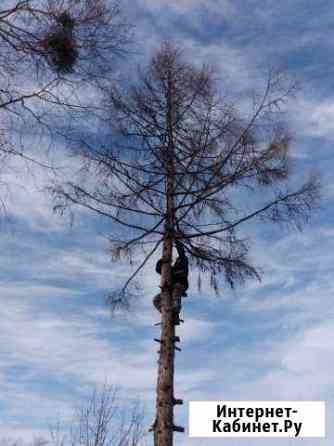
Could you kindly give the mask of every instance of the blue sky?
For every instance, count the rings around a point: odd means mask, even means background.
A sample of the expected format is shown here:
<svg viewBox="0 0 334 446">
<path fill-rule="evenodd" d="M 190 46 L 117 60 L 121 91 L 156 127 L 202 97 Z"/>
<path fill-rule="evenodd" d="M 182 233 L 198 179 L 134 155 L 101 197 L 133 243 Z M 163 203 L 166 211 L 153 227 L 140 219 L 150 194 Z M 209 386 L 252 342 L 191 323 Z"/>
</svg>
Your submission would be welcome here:
<svg viewBox="0 0 334 446">
<path fill-rule="evenodd" d="M 289 232 L 285 228 L 252 225 L 243 228 L 253 241 L 251 256 L 264 271 L 262 283 L 252 282 L 232 292 L 226 285 L 218 299 L 205 283 L 200 294 L 196 288 L 196 272 L 192 273 L 192 284 L 184 309 L 185 324 L 179 329 L 183 352 L 177 356 L 176 396 L 188 401 L 193 399 L 262 400 L 327 400 L 327 439 L 299 439 L 302 446 L 330 446 L 334 439 L 334 281 L 333 276 L 334 254 L 334 182 L 332 173 L 334 158 L 334 5 L 328 1 L 276 1 L 220 0 L 203 2 L 190 0 L 130 0 L 123 6 L 136 26 L 137 52 L 130 64 L 144 63 L 163 39 L 172 39 L 184 47 L 186 56 L 195 63 L 214 63 L 219 69 L 224 85 L 243 100 L 252 87 L 263 88 L 268 67 L 282 67 L 301 84 L 300 93 L 288 104 L 287 117 L 294 134 L 292 153 L 298 177 L 302 178 L 309 169 L 316 169 L 322 176 L 323 196 L 321 209 L 302 233 Z M 0 234 L 0 284 L 1 288 L 0 361 L 0 437 L 10 436 L 28 439 L 46 432 L 55 415 L 68 419 L 75 403 L 96 385 L 107 381 L 120 386 L 126 395 L 144 400 L 149 421 L 153 416 L 157 350 L 153 340 L 158 330 L 152 326 L 159 318 L 151 307 L 151 297 L 158 291 L 158 277 L 154 272 L 154 260 L 149 264 L 141 277 L 143 296 L 135 303 L 131 313 L 111 319 L 105 304 L 105 296 L 109 289 L 129 274 L 129 266 L 110 262 L 103 232 L 108 225 L 82 211 L 76 213 L 72 228 L 67 220 L 53 214 L 51 199 L 41 190 L 51 179 L 51 173 L 36 167 L 27 167 L 14 160 L 3 177 L 10 185 L 7 202 L 8 222 L 3 224 Z M 292 445 L 290 440 L 241 440 L 225 440 L 225 444 L 245 446 Z M 175 434 L 179 446 L 217 444 L 215 440 L 189 440 L 186 435 Z M 75 160 L 66 158 L 60 146 L 53 155 L 56 161 L 70 166 Z M 176 408 L 177 424 L 186 424 L 187 407 Z"/>
</svg>

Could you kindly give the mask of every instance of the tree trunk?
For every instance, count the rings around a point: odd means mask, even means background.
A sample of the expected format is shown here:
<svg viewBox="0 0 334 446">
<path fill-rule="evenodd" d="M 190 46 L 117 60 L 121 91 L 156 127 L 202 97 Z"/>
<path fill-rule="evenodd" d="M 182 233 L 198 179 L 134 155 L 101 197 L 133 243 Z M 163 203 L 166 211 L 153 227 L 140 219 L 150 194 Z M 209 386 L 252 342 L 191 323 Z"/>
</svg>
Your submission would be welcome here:
<svg viewBox="0 0 334 446">
<path fill-rule="evenodd" d="M 163 247 L 161 279 L 161 330 L 158 379 L 157 386 L 156 417 L 154 431 L 154 446 L 173 446 L 173 434 L 174 424 L 173 420 L 174 398 L 174 390 L 175 332 L 174 317 L 172 295 L 172 277 L 171 273 L 173 246 L 175 213 L 174 206 L 174 165 L 175 151 L 173 133 L 174 117 L 173 94 L 173 79 L 171 69 L 168 74 L 167 101 L 167 110 L 166 123 L 168 131 L 168 140 L 166 161 L 166 230 Z"/>
<path fill-rule="evenodd" d="M 157 390 L 157 397 L 156 408 L 157 412 L 154 433 L 154 446 L 173 446 L 173 410 L 174 388 L 174 344 L 175 330 L 173 312 L 173 306 L 170 281 L 171 277 L 172 247 L 173 240 L 168 234 L 164 240 L 163 257 L 164 262 L 162 267 L 161 282 L 161 336 Z"/>
</svg>

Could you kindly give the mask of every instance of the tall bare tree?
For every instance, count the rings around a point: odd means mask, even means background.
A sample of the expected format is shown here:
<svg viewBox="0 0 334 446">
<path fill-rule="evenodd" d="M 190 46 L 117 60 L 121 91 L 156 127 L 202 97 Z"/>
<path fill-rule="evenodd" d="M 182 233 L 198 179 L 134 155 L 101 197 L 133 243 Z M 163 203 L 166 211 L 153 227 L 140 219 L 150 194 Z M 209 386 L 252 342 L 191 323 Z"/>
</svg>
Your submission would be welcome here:
<svg viewBox="0 0 334 446">
<path fill-rule="evenodd" d="M 192 263 L 203 272 L 208 272 L 214 289 L 218 289 L 220 273 L 231 287 L 250 278 L 259 278 L 259 273 L 247 257 L 249 246 L 239 231 L 249 222 L 258 220 L 300 227 L 309 217 L 318 200 L 319 185 L 316 176 L 311 176 L 298 187 L 289 188 L 287 184 L 290 172 L 289 151 L 291 139 L 280 109 L 296 89 L 280 74 L 270 73 L 262 96 L 256 96 L 252 113 L 245 118 L 237 106 L 221 94 L 214 69 L 206 66 L 199 68 L 187 62 L 180 50 L 165 42 L 145 69 L 139 70 L 138 78 L 132 85 L 121 88 L 112 87 L 104 103 L 109 112 L 110 131 L 102 141 L 94 135 L 78 136 L 76 147 L 85 162 L 88 181 L 66 183 L 52 188 L 58 201 L 56 208 L 61 211 L 71 204 L 80 205 L 111 220 L 112 234 L 110 240 L 112 253 L 117 259 L 122 253 L 132 259 L 133 249 L 142 248 L 144 257 L 120 292 L 111 294 L 109 300 L 113 308 L 129 304 L 132 281 L 158 249 L 162 246 L 161 297 L 161 330 L 157 387 L 156 418 L 153 425 L 155 446 L 172 446 L 174 431 L 184 431 L 174 424 L 173 410 L 175 405 L 183 402 L 174 396 L 174 357 L 178 338 L 175 334 L 173 311 L 171 270 L 173 253 L 173 242 L 177 240 L 182 243 Z"/>
</svg>

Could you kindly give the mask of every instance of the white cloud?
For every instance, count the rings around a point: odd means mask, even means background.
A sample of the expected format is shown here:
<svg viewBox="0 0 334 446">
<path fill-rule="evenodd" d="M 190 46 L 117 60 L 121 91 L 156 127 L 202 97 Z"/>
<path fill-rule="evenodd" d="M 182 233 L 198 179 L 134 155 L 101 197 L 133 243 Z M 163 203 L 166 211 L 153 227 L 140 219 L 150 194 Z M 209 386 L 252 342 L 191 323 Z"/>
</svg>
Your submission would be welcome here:
<svg viewBox="0 0 334 446">
<path fill-rule="evenodd" d="M 138 4 L 148 10 L 159 10 L 163 9 L 167 7 L 178 13 L 190 13 L 201 8 L 206 9 L 212 13 L 220 14 L 225 13 L 223 14 L 229 17 L 235 14 L 236 10 L 234 6 L 232 1 L 228 0 L 220 0 L 216 1 L 210 0 L 208 1 L 200 0 L 138 0 Z"/>
<path fill-rule="evenodd" d="M 318 99 L 312 96 L 302 96 L 290 105 L 290 115 L 297 128 L 300 135 L 321 138 L 331 141 L 334 139 L 334 129 L 333 125 L 334 113 L 334 97 L 329 96 L 329 97 Z"/>
</svg>

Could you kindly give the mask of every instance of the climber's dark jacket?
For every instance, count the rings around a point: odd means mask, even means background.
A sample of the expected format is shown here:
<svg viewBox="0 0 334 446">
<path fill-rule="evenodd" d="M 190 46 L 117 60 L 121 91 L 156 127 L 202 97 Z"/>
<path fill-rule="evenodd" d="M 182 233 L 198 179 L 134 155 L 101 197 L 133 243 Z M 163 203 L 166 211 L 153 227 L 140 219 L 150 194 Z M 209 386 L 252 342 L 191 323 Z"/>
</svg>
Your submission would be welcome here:
<svg viewBox="0 0 334 446">
<path fill-rule="evenodd" d="M 188 260 L 185 254 L 184 248 L 180 242 L 176 242 L 176 246 L 178 254 L 178 257 L 172 267 L 172 283 L 174 284 L 178 283 L 183 285 L 187 290 L 189 286 L 188 279 Z M 156 263 L 156 272 L 161 275 L 162 263 L 162 258 Z"/>
</svg>

